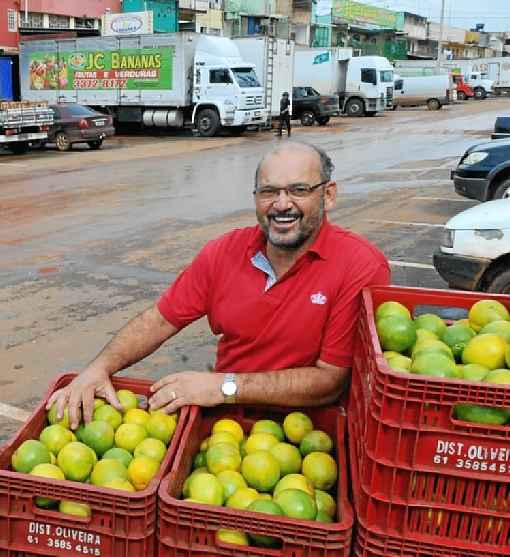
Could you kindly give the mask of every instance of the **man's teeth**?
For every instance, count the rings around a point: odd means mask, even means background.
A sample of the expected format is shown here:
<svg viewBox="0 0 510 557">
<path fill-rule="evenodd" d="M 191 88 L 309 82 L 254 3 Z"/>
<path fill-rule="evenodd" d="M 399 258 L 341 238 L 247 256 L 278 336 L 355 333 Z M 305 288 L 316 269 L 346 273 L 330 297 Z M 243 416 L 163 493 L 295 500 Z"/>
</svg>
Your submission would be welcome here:
<svg viewBox="0 0 510 557">
<path fill-rule="evenodd" d="M 289 217 L 278 217 L 276 216 L 272 219 L 279 223 L 288 223 L 293 222 L 299 218 L 295 216 Z"/>
</svg>

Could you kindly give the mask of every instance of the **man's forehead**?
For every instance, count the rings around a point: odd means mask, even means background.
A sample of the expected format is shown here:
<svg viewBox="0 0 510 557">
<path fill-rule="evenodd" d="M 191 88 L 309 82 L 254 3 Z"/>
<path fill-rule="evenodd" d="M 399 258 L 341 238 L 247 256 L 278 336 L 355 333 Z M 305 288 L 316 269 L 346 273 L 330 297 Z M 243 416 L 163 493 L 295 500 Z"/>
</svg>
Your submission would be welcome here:
<svg viewBox="0 0 510 557">
<path fill-rule="evenodd" d="M 266 182 L 272 182 L 276 183 L 282 181 L 288 183 L 292 183 L 319 177 L 320 175 L 320 158 L 316 152 L 304 146 L 295 146 L 291 149 L 289 145 L 289 148 L 276 151 L 268 154 L 261 165 L 260 172 L 260 180 Z"/>
</svg>

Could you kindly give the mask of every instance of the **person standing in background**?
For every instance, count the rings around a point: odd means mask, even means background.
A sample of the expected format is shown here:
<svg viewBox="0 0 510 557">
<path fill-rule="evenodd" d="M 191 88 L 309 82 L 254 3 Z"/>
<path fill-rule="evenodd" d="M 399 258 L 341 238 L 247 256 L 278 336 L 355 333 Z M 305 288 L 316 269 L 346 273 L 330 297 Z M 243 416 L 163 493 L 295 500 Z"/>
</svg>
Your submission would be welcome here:
<svg viewBox="0 0 510 557">
<path fill-rule="evenodd" d="M 290 101 L 288 92 L 283 92 L 280 102 L 280 118 L 279 132 L 278 134 L 281 138 L 284 124 L 286 125 L 288 137 L 292 136 L 291 135 L 290 107 L 291 103 Z"/>
</svg>

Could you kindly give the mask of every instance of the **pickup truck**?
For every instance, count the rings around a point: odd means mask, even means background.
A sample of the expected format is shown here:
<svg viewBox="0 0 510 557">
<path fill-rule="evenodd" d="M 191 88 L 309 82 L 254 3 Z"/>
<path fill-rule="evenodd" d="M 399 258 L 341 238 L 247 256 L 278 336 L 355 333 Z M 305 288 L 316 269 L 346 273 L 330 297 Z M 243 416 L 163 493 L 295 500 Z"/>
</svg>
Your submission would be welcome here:
<svg viewBox="0 0 510 557">
<path fill-rule="evenodd" d="M 0 147 L 7 147 L 13 154 L 22 154 L 28 150 L 30 142 L 38 141 L 47 139 L 49 129 L 53 122 L 54 117 L 53 112 L 48 106 L 47 102 L 13 101 L 0 101 Z"/>
<path fill-rule="evenodd" d="M 331 116 L 336 116 L 340 114 L 339 101 L 339 97 L 335 95 L 322 95 L 313 88 L 300 86 L 301 87 L 293 87 L 292 100 L 292 119 L 299 119 L 303 126 L 311 126 L 316 122 L 320 125 L 326 125 L 329 121 Z"/>
</svg>

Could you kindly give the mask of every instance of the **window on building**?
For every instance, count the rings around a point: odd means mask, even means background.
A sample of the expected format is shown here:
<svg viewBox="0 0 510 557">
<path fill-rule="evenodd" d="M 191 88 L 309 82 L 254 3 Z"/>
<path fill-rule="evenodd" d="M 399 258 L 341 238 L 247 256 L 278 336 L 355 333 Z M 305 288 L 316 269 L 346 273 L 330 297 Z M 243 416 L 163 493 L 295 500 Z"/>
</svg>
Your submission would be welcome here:
<svg viewBox="0 0 510 557">
<path fill-rule="evenodd" d="M 16 32 L 17 30 L 17 11 L 13 9 L 8 9 L 7 11 L 8 31 L 11 32 Z"/>
<path fill-rule="evenodd" d="M 49 28 L 54 29 L 68 29 L 70 26 L 70 20 L 68 16 L 59 15 L 53 14 L 49 14 Z"/>
<path fill-rule="evenodd" d="M 28 28 L 35 28 L 40 29 L 44 27 L 43 13 L 29 12 L 26 20 L 24 12 L 20 17 L 22 26 Z"/>
<path fill-rule="evenodd" d="M 94 29 L 95 20 L 92 18 L 82 18 L 76 17 L 75 20 L 75 28 L 78 29 Z"/>
</svg>

